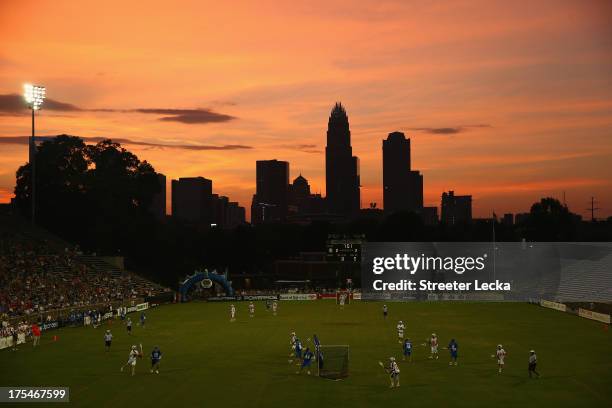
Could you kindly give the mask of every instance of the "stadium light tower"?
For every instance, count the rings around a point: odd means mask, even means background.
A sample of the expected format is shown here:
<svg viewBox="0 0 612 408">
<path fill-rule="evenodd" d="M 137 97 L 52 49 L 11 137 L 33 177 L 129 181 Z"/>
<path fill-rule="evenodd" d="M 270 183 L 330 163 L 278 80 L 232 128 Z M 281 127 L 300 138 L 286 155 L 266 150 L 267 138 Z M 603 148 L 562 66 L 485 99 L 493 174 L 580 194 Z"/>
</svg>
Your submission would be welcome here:
<svg viewBox="0 0 612 408">
<path fill-rule="evenodd" d="M 35 157 L 36 153 L 35 132 L 35 112 L 41 108 L 46 95 L 46 90 L 44 86 L 41 86 L 29 84 L 24 84 L 24 97 L 27 104 L 31 110 L 32 126 L 32 132 L 29 147 L 29 161 L 31 168 L 31 222 L 35 224 L 35 209 L 36 172 Z"/>
</svg>

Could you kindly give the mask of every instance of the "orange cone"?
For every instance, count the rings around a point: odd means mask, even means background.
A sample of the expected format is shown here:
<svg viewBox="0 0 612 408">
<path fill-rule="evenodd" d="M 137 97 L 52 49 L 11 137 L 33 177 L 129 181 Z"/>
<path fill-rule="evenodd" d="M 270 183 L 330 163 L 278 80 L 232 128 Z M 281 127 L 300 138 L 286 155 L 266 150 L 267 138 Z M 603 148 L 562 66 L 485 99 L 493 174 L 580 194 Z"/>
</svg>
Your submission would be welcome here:
<svg viewBox="0 0 612 408">
<path fill-rule="evenodd" d="M 58 340 L 58 338 L 56 334 L 55 336 L 54 334 L 53 339 L 54 342 Z"/>
</svg>

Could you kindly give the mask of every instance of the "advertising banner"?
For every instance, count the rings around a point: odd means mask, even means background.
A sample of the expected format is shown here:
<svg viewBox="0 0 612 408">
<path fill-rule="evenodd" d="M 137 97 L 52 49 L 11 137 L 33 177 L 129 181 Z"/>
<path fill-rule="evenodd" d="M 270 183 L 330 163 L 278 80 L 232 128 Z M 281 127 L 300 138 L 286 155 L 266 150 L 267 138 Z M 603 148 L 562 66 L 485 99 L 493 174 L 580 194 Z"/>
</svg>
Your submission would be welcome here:
<svg viewBox="0 0 612 408">
<path fill-rule="evenodd" d="M 51 322 L 46 322 L 41 324 L 40 327 L 41 331 L 47 331 L 47 330 L 59 328 L 59 321 L 49 321 Z"/>
<path fill-rule="evenodd" d="M 313 293 L 309 294 L 299 294 L 295 293 L 297 294 L 280 294 L 280 297 L 279 295 L 280 300 L 293 300 L 300 301 L 315 300 L 317 299 L 317 295 Z"/>
<path fill-rule="evenodd" d="M 135 311 L 140 311 L 145 310 L 149 308 L 149 303 L 147 302 L 139 304 L 138 305 L 137 303 Z"/>
<path fill-rule="evenodd" d="M 610 315 L 591 311 L 586 309 L 579 308 L 578 311 L 578 315 L 585 318 L 609 324 L 611 323 L 611 319 Z"/>
<path fill-rule="evenodd" d="M 550 301 L 544 300 L 540 300 L 540 305 L 543 307 L 554 309 L 559 311 L 566 312 L 567 308 L 565 304 Z"/>
<path fill-rule="evenodd" d="M 213 302 L 234 301 L 239 301 L 241 297 L 237 296 L 217 296 L 215 297 L 209 297 L 206 301 Z"/>
<path fill-rule="evenodd" d="M 251 301 L 270 300 L 278 300 L 278 295 L 245 295 L 244 297 L 243 295 L 243 300 Z"/>
<path fill-rule="evenodd" d="M 507 242 L 419 242 L 393 243 L 369 242 L 362 245 L 362 297 L 367 300 L 404 299 L 408 297 L 419 300 L 528 301 L 533 298 L 566 298 L 578 301 L 592 301 L 607 302 L 612 301 L 612 291 L 599 290 L 607 282 L 606 271 L 612 270 L 612 243 Z M 547 307 L 558 308 L 548 303 Z"/>
</svg>

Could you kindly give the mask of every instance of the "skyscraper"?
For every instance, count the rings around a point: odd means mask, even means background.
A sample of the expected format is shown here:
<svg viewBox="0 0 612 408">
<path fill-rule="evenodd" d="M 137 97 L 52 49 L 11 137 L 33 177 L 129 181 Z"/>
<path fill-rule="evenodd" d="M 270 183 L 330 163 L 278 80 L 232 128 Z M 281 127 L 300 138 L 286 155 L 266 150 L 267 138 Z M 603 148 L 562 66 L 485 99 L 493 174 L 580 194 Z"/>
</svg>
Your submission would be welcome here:
<svg viewBox="0 0 612 408">
<path fill-rule="evenodd" d="M 157 176 L 160 187 L 160 191 L 154 195 L 150 207 L 150 212 L 158 219 L 163 220 L 166 215 L 166 175 L 157 172 Z"/>
<path fill-rule="evenodd" d="M 336 103 L 331 112 L 328 123 L 326 154 L 326 197 L 328 212 L 348 216 L 356 214 L 360 208 L 360 189 L 359 162 L 358 158 L 352 155 L 352 149 L 350 139 L 350 133 L 348 117 L 344 107 L 340 103 Z"/>
<path fill-rule="evenodd" d="M 472 221 L 472 196 L 468 195 L 464 196 L 456 196 L 452 190 L 447 193 L 445 191 L 442 195 L 441 206 L 441 222 L 450 225 L 460 224 Z"/>
<path fill-rule="evenodd" d="M 409 211 L 420 212 L 423 207 L 423 177 L 420 172 L 411 170 L 411 156 L 410 139 L 406 139 L 404 134 L 400 132 L 393 132 L 389 134 L 387 139 L 383 141 L 383 205 L 384 209 L 387 213 L 391 213 L 399 211 Z"/>
<path fill-rule="evenodd" d="M 180 178 L 177 180 L 172 180 L 172 216 L 178 219 L 185 221 L 209 226 L 211 224 L 213 212 L 212 205 L 212 181 L 202 177 L 189 177 L 187 178 Z"/>
<path fill-rule="evenodd" d="M 280 221 L 284 220 L 287 214 L 289 187 L 289 163 L 285 161 L 271 160 L 262 160 L 256 162 L 256 192 L 253 198 L 251 210 L 251 221 L 255 224 L 263 222 L 276 221 Z"/>
</svg>

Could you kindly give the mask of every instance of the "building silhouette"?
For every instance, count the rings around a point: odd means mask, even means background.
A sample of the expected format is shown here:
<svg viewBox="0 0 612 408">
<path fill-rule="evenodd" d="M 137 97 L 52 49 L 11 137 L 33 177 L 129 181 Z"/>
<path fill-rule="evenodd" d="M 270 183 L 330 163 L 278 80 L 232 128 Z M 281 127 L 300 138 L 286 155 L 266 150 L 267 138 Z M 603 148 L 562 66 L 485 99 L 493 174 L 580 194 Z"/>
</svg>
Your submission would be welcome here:
<svg viewBox="0 0 612 408">
<path fill-rule="evenodd" d="M 237 202 L 231 202 L 227 196 L 220 196 L 217 194 L 213 194 L 212 205 L 213 212 L 212 217 L 212 224 L 215 226 L 222 228 L 231 229 L 243 224 L 246 222 L 245 217 L 245 208 L 240 206 Z"/>
<path fill-rule="evenodd" d="M 210 225 L 212 222 L 213 204 L 212 187 L 212 181 L 202 177 L 187 177 L 176 180 L 172 180 L 171 186 L 172 190 L 172 201 L 171 205 L 173 217 L 182 221 L 204 225 Z"/>
<path fill-rule="evenodd" d="M 359 161 L 357 157 L 353 156 L 350 138 L 350 131 L 348 117 L 344 107 L 340 103 L 336 103 L 331 112 L 328 123 L 326 154 L 326 199 L 327 209 L 330 213 L 351 216 L 357 214 L 360 208 L 360 190 Z"/>
<path fill-rule="evenodd" d="M 419 213 L 423 210 L 423 177 L 420 172 L 411 170 L 411 156 L 410 139 L 406 139 L 405 135 L 400 132 L 393 132 L 389 134 L 387 139 L 383 141 L 383 205 L 385 212 L 390 213 L 401 211 L 411 211 Z"/>
<path fill-rule="evenodd" d="M 289 186 L 289 208 L 288 213 L 291 217 L 292 222 L 297 221 L 302 222 L 307 219 L 316 218 L 325 214 L 325 201 L 320 194 L 312 194 L 310 186 L 307 179 L 300 174 Z"/>
<path fill-rule="evenodd" d="M 449 225 L 453 225 L 465 223 L 472 221 L 472 195 L 456 196 L 452 190 L 447 193 L 445 191 L 442 195 L 441 206 L 441 222 Z"/>
<path fill-rule="evenodd" d="M 149 208 L 151 214 L 153 214 L 156 218 L 161 220 L 165 219 L 166 215 L 166 175 L 157 172 L 157 176 L 160 187 L 160 191 L 154 195 Z"/>
<path fill-rule="evenodd" d="M 256 224 L 266 222 L 273 222 L 284 221 L 287 215 L 288 209 L 289 181 L 289 163 L 285 161 L 271 160 L 262 160 L 256 162 L 256 192 L 253 198 L 251 209 L 251 223 Z"/>
</svg>

